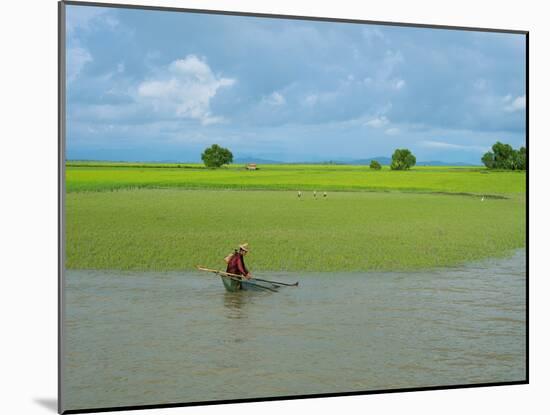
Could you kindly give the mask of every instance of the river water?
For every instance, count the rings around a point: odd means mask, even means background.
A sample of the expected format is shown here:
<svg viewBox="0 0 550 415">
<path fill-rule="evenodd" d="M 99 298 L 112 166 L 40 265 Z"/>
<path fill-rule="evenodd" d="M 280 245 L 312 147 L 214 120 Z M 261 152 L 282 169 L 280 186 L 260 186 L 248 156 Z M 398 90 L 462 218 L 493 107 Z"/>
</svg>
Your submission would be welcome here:
<svg viewBox="0 0 550 415">
<path fill-rule="evenodd" d="M 72 409 L 308 394 L 525 380 L 526 329 L 525 318 L 526 261 L 524 249 L 505 259 L 488 260 L 464 266 L 419 272 L 295 274 L 272 273 L 256 276 L 291 282 L 299 280 L 299 287 L 282 288 L 277 292 L 225 292 L 219 277 L 202 273 L 159 273 L 69 270 L 66 274 L 65 355 L 64 409 Z"/>
</svg>

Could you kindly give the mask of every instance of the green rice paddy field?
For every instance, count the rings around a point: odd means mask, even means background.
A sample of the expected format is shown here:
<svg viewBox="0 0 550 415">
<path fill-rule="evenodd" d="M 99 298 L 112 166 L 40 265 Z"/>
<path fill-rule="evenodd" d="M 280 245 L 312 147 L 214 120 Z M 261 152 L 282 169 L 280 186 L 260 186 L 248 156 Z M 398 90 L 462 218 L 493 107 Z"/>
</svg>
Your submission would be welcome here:
<svg viewBox="0 0 550 415">
<path fill-rule="evenodd" d="M 222 268 L 223 258 L 240 242 L 248 241 L 253 250 L 247 260 L 250 269 L 266 271 L 403 270 L 448 266 L 489 257 L 507 256 L 514 249 L 525 246 L 526 230 L 526 178 L 524 172 L 490 172 L 482 168 L 419 167 L 403 172 L 390 171 L 385 165 L 383 171 L 372 171 L 365 166 L 315 165 L 266 165 L 255 171 L 247 171 L 241 166 L 210 170 L 197 165 L 66 162 L 66 267 L 75 269 L 189 270 L 198 264 Z M 299 189 L 304 193 L 301 199 L 296 196 Z M 329 192 L 326 198 L 320 195 L 325 191 Z"/>
<path fill-rule="evenodd" d="M 491 172 L 483 168 L 467 167 L 417 167 L 408 171 L 392 171 L 386 166 L 380 171 L 374 171 L 365 166 L 333 165 L 266 165 L 255 171 L 246 171 L 242 165 L 213 169 L 207 169 L 197 164 L 156 164 L 69 162 L 67 166 L 67 191 L 97 191 L 130 188 L 146 188 L 173 187 L 191 189 L 210 189 L 315 190 L 320 191 L 327 190 L 394 190 L 409 191 L 486 193 L 497 194 L 520 193 L 525 192 L 525 174 L 517 171 Z"/>
</svg>

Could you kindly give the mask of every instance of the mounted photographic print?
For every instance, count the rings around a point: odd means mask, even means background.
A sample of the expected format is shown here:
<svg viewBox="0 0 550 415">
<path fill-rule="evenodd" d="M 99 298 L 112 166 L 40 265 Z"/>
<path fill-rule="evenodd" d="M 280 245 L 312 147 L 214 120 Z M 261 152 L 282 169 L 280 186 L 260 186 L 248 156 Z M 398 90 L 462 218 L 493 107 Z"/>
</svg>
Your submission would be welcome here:
<svg viewBox="0 0 550 415">
<path fill-rule="evenodd" d="M 449 388 L 527 383 L 527 262 L 528 32 L 131 6 L 65 2 L 60 3 L 60 356 L 60 412 L 67 413 Z"/>
</svg>

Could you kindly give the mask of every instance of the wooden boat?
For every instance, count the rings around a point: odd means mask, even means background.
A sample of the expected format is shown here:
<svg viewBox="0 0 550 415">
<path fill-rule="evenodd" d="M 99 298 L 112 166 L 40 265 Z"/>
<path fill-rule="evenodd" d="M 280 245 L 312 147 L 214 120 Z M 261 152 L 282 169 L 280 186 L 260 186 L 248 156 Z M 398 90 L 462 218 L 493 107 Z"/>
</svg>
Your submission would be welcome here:
<svg viewBox="0 0 550 415">
<path fill-rule="evenodd" d="M 246 291 L 257 291 L 274 290 L 274 288 L 261 285 L 256 282 L 249 281 L 245 279 L 240 280 L 226 276 L 220 275 L 220 277 L 226 290 L 229 292 L 236 292 L 241 290 Z"/>
<path fill-rule="evenodd" d="M 227 291 L 231 292 L 244 291 L 268 291 L 277 292 L 277 289 L 283 286 L 290 286 L 297 287 L 299 282 L 291 283 L 272 281 L 259 278 L 253 278 L 247 279 L 242 277 L 241 275 L 233 274 L 223 271 L 197 266 L 198 270 L 217 274 L 221 279 L 223 284 Z"/>
</svg>

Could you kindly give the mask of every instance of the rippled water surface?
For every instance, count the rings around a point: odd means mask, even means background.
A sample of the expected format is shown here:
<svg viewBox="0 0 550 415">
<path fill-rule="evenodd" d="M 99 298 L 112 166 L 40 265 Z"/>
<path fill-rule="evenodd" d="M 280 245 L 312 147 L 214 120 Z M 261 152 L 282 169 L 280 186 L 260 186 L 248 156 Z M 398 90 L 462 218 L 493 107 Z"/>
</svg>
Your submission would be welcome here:
<svg viewBox="0 0 550 415">
<path fill-rule="evenodd" d="M 68 271 L 66 275 L 65 364 L 64 407 L 70 409 L 339 392 L 471 383 L 525 380 L 525 268 L 525 254 L 522 249 L 507 259 L 489 260 L 465 266 L 424 272 L 315 274 L 293 274 L 271 273 L 257 276 L 285 281 L 300 281 L 299 288 L 282 288 L 277 292 L 225 292 L 218 277 L 200 273 L 144 273 L 101 271 Z"/>
</svg>

